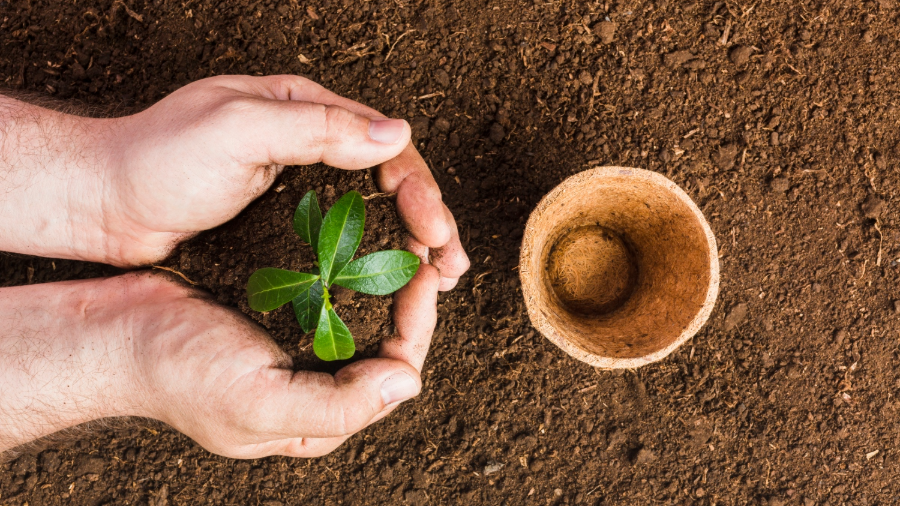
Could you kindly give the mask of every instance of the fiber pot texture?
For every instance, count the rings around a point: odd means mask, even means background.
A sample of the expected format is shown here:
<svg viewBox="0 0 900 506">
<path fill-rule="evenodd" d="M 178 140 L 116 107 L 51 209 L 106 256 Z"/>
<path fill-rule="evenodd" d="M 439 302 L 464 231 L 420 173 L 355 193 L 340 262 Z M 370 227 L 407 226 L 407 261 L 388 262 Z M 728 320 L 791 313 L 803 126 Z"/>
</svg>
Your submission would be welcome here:
<svg viewBox="0 0 900 506">
<path fill-rule="evenodd" d="M 572 356 L 597 368 L 635 368 L 664 358 L 703 327 L 713 308 L 719 288 L 719 266 L 715 237 L 699 209 L 677 185 L 658 173 L 635 168 L 599 167 L 569 177 L 545 196 L 530 216 L 524 233 L 520 262 L 520 275 L 530 320 L 543 335 Z"/>
</svg>

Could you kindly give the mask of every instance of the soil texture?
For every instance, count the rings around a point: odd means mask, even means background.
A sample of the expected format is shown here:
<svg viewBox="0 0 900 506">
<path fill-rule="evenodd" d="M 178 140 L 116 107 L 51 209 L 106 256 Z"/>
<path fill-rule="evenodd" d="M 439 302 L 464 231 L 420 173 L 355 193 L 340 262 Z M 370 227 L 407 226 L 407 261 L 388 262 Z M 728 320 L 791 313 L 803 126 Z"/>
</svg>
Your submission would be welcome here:
<svg viewBox="0 0 900 506">
<path fill-rule="evenodd" d="M 324 458 L 238 461 L 211 455 L 171 429 L 151 425 L 103 429 L 72 441 L 40 446 L 0 466 L 0 505 L 387 504 L 790 505 L 895 504 L 900 498 L 900 288 L 898 84 L 900 13 L 896 0 L 696 1 L 354 0 L 123 0 L 0 0 L 0 87 L 118 115 L 145 108 L 190 81 L 223 73 L 297 73 L 412 124 L 416 140 L 456 217 L 473 266 L 454 291 L 440 296 L 439 319 L 419 396 Z M 661 172 L 680 184 L 704 212 L 719 240 L 722 284 L 717 308 L 702 331 L 664 361 L 632 371 L 598 371 L 568 357 L 529 326 L 516 269 L 524 221 L 542 196 L 569 175 L 599 165 L 633 166 Z M 233 221 L 186 242 L 164 265 L 179 270 L 217 298 L 259 322 L 301 363 L 315 368 L 309 337 L 302 336 L 288 306 L 263 316 L 248 309 L 243 289 L 248 275 L 261 266 L 306 269 L 313 254 L 291 231 L 290 216 L 303 193 L 315 187 L 327 206 L 348 190 L 376 193 L 369 171 L 349 172 L 315 166 L 288 169 L 266 194 Z M 0 255 L 0 287 L 115 274 L 113 268 L 68 261 Z M 391 328 L 390 298 L 338 294 L 339 309 L 366 355 Z M 360 253 L 403 245 L 404 234 L 388 197 L 368 199 L 369 224 Z"/>
</svg>

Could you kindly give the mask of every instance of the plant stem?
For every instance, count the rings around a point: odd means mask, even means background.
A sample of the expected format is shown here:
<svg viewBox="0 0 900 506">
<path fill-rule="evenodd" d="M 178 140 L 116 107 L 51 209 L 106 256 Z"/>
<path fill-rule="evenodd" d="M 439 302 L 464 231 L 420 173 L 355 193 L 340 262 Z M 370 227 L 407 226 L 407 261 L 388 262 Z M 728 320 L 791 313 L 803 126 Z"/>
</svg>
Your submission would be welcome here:
<svg viewBox="0 0 900 506">
<path fill-rule="evenodd" d="M 329 310 L 333 309 L 333 307 L 330 301 L 330 295 L 327 288 L 323 286 L 323 295 L 324 305 L 327 310 Z"/>
</svg>

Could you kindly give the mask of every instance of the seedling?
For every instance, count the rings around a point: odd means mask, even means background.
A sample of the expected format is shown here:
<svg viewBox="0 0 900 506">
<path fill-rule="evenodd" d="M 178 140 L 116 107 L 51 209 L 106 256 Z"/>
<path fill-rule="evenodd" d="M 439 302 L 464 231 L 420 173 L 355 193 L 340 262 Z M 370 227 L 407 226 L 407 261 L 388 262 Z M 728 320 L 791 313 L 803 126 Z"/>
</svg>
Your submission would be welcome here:
<svg viewBox="0 0 900 506">
<path fill-rule="evenodd" d="M 419 258 L 410 252 L 398 250 L 379 251 L 351 261 L 357 250 L 364 231 L 365 211 L 363 197 L 357 192 L 351 191 L 340 198 L 323 217 L 314 191 L 309 191 L 299 203 L 293 218 L 293 228 L 300 238 L 311 245 L 317 256 L 313 273 L 302 273 L 274 268 L 262 268 L 252 274 L 247 285 L 249 304 L 254 311 L 268 312 L 292 301 L 297 320 L 305 333 L 316 329 L 312 349 L 320 359 L 327 361 L 350 359 L 355 351 L 355 344 L 347 327 L 335 312 L 330 299 L 329 289 L 334 284 L 360 292 L 375 295 L 387 295 L 404 286 L 417 272 L 420 262 Z"/>
</svg>

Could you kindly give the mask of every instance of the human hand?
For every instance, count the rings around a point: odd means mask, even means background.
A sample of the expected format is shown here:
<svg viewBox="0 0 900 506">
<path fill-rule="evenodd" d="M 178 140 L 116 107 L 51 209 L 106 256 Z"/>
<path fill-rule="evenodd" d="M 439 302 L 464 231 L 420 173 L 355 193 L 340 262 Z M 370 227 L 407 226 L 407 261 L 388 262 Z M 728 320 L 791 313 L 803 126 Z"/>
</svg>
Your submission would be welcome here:
<svg viewBox="0 0 900 506">
<path fill-rule="evenodd" d="M 377 358 L 358 361 L 341 369 L 336 375 L 291 370 L 291 358 L 279 348 L 263 330 L 233 310 L 216 305 L 198 292 L 146 271 L 107 279 L 0 288 L 0 392 L 0 452 L 55 431 L 97 418 L 130 415 L 162 420 L 214 453 L 236 458 L 257 458 L 272 455 L 311 457 L 327 454 L 352 435 L 385 416 L 404 401 L 418 394 L 421 388 L 420 372 L 436 320 L 436 301 L 439 278 L 436 268 L 424 264 L 411 282 L 395 295 L 395 319 L 398 335 L 382 342 Z"/>
<path fill-rule="evenodd" d="M 179 240 L 228 221 L 268 188 L 285 165 L 302 165 L 320 162 L 339 168 L 354 170 L 381 164 L 376 178 L 383 192 L 396 192 L 398 210 L 412 235 L 411 248 L 427 262 L 432 260 L 443 276 L 441 289 L 450 289 L 469 266 L 452 215 L 442 201 L 441 193 L 424 161 L 410 142 L 410 128 L 404 120 L 388 120 L 378 112 L 337 95 L 304 78 L 293 76 L 250 77 L 246 76 L 223 76 L 202 80 L 183 87 L 150 108 L 120 121 L 112 151 L 116 176 L 112 186 L 117 232 L 124 237 L 121 264 L 145 264 L 164 258 Z"/>
<path fill-rule="evenodd" d="M 284 166 L 320 162 L 350 170 L 379 165 L 377 180 L 383 192 L 396 193 L 397 208 L 412 236 L 411 249 L 442 272 L 441 290 L 452 288 L 469 263 L 460 243 L 455 223 L 426 164 L 409 141 L 410 129 L 404 120 L 389 120 L 370 108 L 341 97 L 304 78 L 293 76 L 218 76 L 187 85 L 146 110 L 131 116 L 109 119 L 81 118 L 32 106 L 0 95 L 0 191 L 7 197 L 0 201 L 0 220 L 6 224 L 0 239 L 0 250 L 109 263 L 120 266 L 144 265 L 163 259 L 181 240 L 230 220 L 271 185 Z"/>
</svg>

